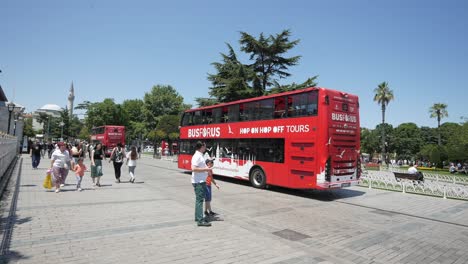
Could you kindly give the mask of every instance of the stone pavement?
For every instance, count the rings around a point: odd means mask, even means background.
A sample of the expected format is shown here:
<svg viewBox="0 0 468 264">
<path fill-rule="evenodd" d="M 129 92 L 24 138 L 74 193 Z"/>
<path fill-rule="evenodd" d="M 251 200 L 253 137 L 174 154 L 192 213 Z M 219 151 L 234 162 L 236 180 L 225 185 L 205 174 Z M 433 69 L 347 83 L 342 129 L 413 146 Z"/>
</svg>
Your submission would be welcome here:
<svg viewBox="0 0 468 264">
<path fill-rule="evenodd" d="M 189 175 L 177 169 L 177 164 L 168 160 L 140 159 L 136 171 L 137 179 L 134 184 L 128 183 L 127 168 L 123 166 L 123 183 L 114 183 L 113 169 L 109 163 L 105 163 L 102 188 L 92 189 L 88 172 L 83 181 L 84 192 L 74 191 L 75 176 L 69 175 L 65 191 L 57 194 L 42 187 L 46 169 L 51 164 L 47 158 L 41 161 L 40 170 L 32 170 L 30 157 L 25 154 L 19 163 L 10 183 L 9 190 L 2 202 L 2 255 L 0 262 L 9 263 L 295 263 L 468 263 L 468 202 L 356 187 L 334 191 L 302 191 L 273 187 L 267 190 L 253 189 L 248 183 L 224 178 L 216 178 L 222 189 L 213 191 L 213 209 L 221 214 L 225 221 L 214 221 L 212 227 L 197 227 L 194 221 L 194 195 Z"/>
</svg>

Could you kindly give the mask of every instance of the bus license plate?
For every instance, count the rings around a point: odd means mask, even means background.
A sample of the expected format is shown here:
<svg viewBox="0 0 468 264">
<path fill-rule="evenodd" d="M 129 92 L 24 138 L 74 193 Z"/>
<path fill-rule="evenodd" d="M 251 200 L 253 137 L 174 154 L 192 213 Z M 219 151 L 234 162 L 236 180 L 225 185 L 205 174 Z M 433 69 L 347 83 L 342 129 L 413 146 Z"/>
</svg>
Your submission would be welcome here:
<svg viewBox="0 0 468 264">
<path fill-rule="evenodd" d="M 343 183 L 342 182 L 341 187 L 350 187 L 351 184 L 349 183 Z"/>
</svg>

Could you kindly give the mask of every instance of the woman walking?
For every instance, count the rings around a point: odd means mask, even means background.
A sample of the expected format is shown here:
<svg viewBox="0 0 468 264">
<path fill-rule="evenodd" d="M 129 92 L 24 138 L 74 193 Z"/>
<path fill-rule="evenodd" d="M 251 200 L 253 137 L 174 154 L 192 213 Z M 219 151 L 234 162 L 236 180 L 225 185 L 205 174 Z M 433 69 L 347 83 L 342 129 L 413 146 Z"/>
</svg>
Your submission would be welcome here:
<svg viewBox="0 0 468 264">
<path fill-rule="evenodd" d="M 58 193 L 60 192 L 60 188 L 63 183 L 69 168 L 68 164 L 71 160 L 71 158 L 68 152 L 64 143 L 60 142 L 57 144 L 58 148 L 52 153 L 51 158 L 51 169 L 53 173 L 53 181 L 56 189 L 55 192 Z"/>
<path fill-rule="evenodd" d="M 122 167 L 125 155 L 125 151 L 123 148 L 121 143 L 118 143 L 116 147 L 112 149 L 111 158 L 109 161 L 109 162 L 113 161 L 114 171 L 115 173 L 116 183 L 120 183 L 121 170 L 121 166 Z"/>
<path fill-rule="evenodd" d="M 70 170 L 73 169 L 71 162 L 74 161 L 72 157 L 71 150 L 71 145 L 69 144 L 65 144 L 66 152 L 69 155 L 69 159 L 67 159 L 65 169 L 60 187 L 64 187 L 66 184 L 65 182 Z"/>
<path fill-rule="evenodd" d="M 134 183 L 135 179 L 135 175 L 136 161 L 138 158 L 138 154 L 137 150 L 135 146 L 131 146 L 131 151 L 127 154 L 126 159 L 127 157 L 126 164 L 128 167 L 130 178 L 129 182 Z"/>
<path fill-rule="evenodd" d="M 72 147 L 71 152 L 73 159 L 76 165 L 77 163 L 78 165 L 78 159 L 83 156 L 83 151 L 81 143 L 75 143 L 74 147 Z"/>
<path fill-rule="evenodd" d="M 105 161 L 105 156 L 102 148 L 102 144 L 101 143 L 97 143 L 94 149 L 92 150 L 91 155 L 91 175 L 93 183 L 93 187 L 97 186 L 101 188 L 100 182 L 100 178 L 103 174 L 102 169 L 102 162 L 103 158 Z"/>
</svg>

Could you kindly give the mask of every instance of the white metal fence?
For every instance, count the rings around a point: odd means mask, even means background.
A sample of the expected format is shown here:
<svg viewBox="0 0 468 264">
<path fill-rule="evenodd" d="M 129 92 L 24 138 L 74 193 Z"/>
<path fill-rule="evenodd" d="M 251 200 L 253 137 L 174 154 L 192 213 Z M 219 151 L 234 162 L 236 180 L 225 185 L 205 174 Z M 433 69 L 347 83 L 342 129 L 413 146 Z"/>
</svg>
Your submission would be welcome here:
<svg viewBox="0 0 468 264">
<path fill-rule="evenodd" d="M 0 177 L 4 177 L 3 176 L 13 160 L 17 154 L 17 138 L 13 136 L 6 134 L 0 132 Z"/>
<path fill-rule="evenodd" d="M 423 172 L 424 176 L 424 182 L 419 182 L 403 179 L 399 181 L 394 176 L 393 171 L 398 172 L 405 172 L 407 171 L 392 167 L 388 170 L 380 171 L 364 171 L 359 185 L 371 188 L 376 188 L 390 190 L 405 193 L 412 193 L 436 196 L 446 198 L 450 198 L 468 200 L 468 177 L 459 176 L 443 175 Z"/>
</svg>

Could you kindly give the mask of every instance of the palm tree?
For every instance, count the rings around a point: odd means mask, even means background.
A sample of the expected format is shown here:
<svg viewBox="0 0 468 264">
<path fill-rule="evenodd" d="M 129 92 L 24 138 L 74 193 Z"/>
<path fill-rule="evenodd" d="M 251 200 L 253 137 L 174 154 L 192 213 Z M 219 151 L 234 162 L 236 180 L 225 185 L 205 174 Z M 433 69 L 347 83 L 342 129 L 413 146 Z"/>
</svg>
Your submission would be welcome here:
<svg viewBox="0 0 468 264">
<path fill-rule="evenodd" d="M 388 83 L 387 82 L 383 82 L 378 85 L 378 87 L 374 89 L 375 96 L 374 97 L 374 101 L 381 105 L 382 113 L 382 126 L 385 122 L 385 114 L 386 108 L 390 101 L 394 99 L 393 91 L 388 87 Z M 385 129 L 382 129 L 382 140 L 381 144 L 382 154 L 382 162 L 384 162 L 386 157 L 385 152 Z"/>
<path fill-rule="evenodd" d="M 430 107 L 429 111 L 431 115 L 429 116 L 432 118 L 437 117 L 438 125 L 438 145 L 441 146 L 441 139 L 440 126 L 440 122 L 443 117 L 448 117 L 448 113 L 446 109 L 447 107 L 447 105 L 442 103 L 436 103 L 431 107 Z"/>
</svg>

